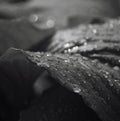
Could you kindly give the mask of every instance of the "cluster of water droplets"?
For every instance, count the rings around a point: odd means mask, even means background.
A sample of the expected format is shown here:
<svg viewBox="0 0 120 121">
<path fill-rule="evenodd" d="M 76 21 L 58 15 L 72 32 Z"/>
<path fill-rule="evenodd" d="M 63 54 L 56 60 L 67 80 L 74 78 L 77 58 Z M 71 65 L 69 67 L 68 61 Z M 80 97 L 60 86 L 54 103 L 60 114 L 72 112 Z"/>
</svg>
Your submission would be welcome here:
<svg viewBox="0 0 120 121">
<path fill-rule="evenodd" d="M 47 29 L 54 28 L 56 23 L 56 22 L 55 18 L 50 17 L 46 18 L 45 18 L 41 15 L 33 14 L 29 16 L 29 21 L 33 23 L 37 28 L 43 29 Z"/>
</svg>

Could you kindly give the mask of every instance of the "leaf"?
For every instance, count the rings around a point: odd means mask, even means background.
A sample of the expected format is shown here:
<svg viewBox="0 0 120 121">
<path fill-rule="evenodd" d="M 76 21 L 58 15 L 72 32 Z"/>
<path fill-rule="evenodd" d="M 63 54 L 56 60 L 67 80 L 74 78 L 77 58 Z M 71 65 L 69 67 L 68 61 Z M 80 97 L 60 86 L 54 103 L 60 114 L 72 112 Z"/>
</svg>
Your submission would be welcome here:
<svg viewBox="0 0 120 121">
<path fill-rule="evenodd" d="M 45 30 L 36 28 L 33 24 L 34 23 L 32 23 L 27 20 L 22 19 L 18 19 L 16 20 L 0 20 L 0 55 L 4 53 L 8 48 L 13 47 L 24 49 L 31 49 L 31 50 L 37 47 L 40 51 L 41 48 L 45 48 L 45 44 L 43 47 L 42 43 L 44 42 L 48 43 L 49 40 L 47 39 L 50 38 L 54 33 L 54 29 L 47 29 Z"/>
<path fill-rule="evenodd" d="M 9 49 L 4 55 L 0 57 L 0 91 L 1 95 L 0 106 L 1 106 L 0 111 L 0 118 L 3 118 L 0 120 L 10 121 L 11 119 L 11 121 L 15 120 L 16 121 L 19 117 L 19 111 L 25 108 L 30 105 L 31 100 L 32 100 L 34 95 L 33 92 L 33 84 L 38 76 L 39 76 L 42 70 L 36 66 L 30 63 L 26 57 L 23 53 L 23 52 L 13 49 Z"/>
<path fill-rule="evenodd" d="M 120 99 L 119 94 L 120 96 L 120 76 L 119 71 L 116 71 L 111 68 L 112 67 L 106 66 L 98 61 L 93 61 L 87 58 L 83 57 L 79 55 L 75 55 L 71 56 L 66 54 L 60 54 L 40 53 L 36 53 L 28 52 L 26 53 L 28 57 L 33 63 L 37 64 L 38 67 L 43 68 L 48 71 L 53 78 L 60 84 L 70 90 L 80 95 L 83 99 L 86 104 L 98 114 L 102 121 L 119 121 L 120 117 L 120 110 L 119 112 L 120 106 L 120 102 L 119 104 Z"/>
<path fill-rule="evenodd" d="M 93 59 L 97 59 L 103 63 L 106 63 L 113 67 L 115 66 L 119 66 L 120 64 L 119 62 L 120 58 L 120 35 L 119 37 L 120 32 L 119 27 L 120 29 L 120 23 L 119 25 L 120 19 L 110 19 L 112 20 L 107 20 L 105 23 L 101 24 L 97 24 L 83 25 L 83 24 L 76 28 L 72 29 L 58 31 L 56 35 L 53 38 L 49 46 L 48 47 L 48 51 L 50 51 L 54 53 L 58 52 L 61 53 L 67 53 L 72 55 L 76 54 L 76 53 L 89 58 Z"/>
<path fill-rule="evenodd" d="M 106 66 L 98 61 L 93 61 L 90 59 L 83 57 L 79 55 L 75 55 L 71 56 L 67 54 L 60 54 L 42 53 L 26 52 L 22 50 L 10 49 L 5 55 L 1 57 L 0 61 L 1 85 L 5 85 L 8 88 L 3 88 L 3 86 L 1 88 L 5 94 L 6 98 L 10 104 L 14 107 L 21 107 L 24 101 L 28 99 L 30 92 L 29 88 L 32 83 L 33 85 L 33 80 L 38 76 L 41 69 L 47 70 L 51 77 L 54 78 L 57 83 L 63 87 L 53 88 L 53 92 L 49 91 L 45 94 L 48 95 L 43 98 L 38 110 L 39 114 L 42 117 L 38 120 L 46 120 L 50 118 L 52 120 L 54 119 L 59 120 L 58 116 L 62 115 L 61 119 L 62 118 L 69 118 L 68 114 L 70 115 L 69 108 L 66 109 L 69 113 L 65 113 L 61 114 L 58 110 L 62 103 L 59 103 L 56 98 L 58 93 L 58 99 L 62 99 L 59 93 L 63 90 L 64 98 L 63 108 L 67 104 L 68 100 L 66 100 L 67 94 L 73 105 L 76 104 L 78 108 L 76 116 L 80 116 L 78 119 L 81 118 L 84 120 L 86 119 L 86 116 L 80 117 L 86 114 L 89 118 L 87 119 L 94 121 L 98 120 L 107 121 L 119 121 L 120 117 L 119 116 L 120 102 L 119 104 L 120 96 L 119 98 L 120 92 L 120 78 L 119 71 L 112 70 L 110 66 Z M 100 118 L 96 117 L 92 110 L 96 112 Z M 89 115 L 86 113 L 88 109 L 91 114 Z M 53 105 L 51 105 L 52 101 L 56 100 Z M 50 114 L 50 112 L 52 109 L 54 113 Z M 55 117 L 53 118 L 52 116 L 55 112 Z M 29 83 L 25 80 L 31 80 Z M 80 115 L 78 112 L 79 110 L 82 114 Z M 60 105 L 56 108 L 57 103 Z M 18 79 L 19 74 L 22 75 Z M 85 106 L 88 105 L 91 109 Z M 17 75 L 16 72 L 20 72 Z M 11 80 L 12 81 L 8 81 L 8 79 Z M 64 91 L 67 89 L 69 91 Z M 83 104 L 82 97 L 84 101 Z M 70 102 L 70 107 L 72 106 Z M 28 93 L 25 91 L 28 90 Z M 22 85 L 26 85 L 25 87 Z M 13 95 L 12 97 L 9 95 Z M 85 110 L 82 112 L 81 110 Z"/>
</svg>

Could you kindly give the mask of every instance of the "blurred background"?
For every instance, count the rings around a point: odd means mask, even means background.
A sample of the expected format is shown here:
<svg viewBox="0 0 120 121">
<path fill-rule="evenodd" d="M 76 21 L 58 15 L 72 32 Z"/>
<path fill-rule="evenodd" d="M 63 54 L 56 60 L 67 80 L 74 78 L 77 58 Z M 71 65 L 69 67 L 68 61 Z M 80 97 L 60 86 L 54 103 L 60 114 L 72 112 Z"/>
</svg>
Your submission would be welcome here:
<svg viewBox="0 0 120 121">
<path fill-rule="evenodd" d="M 50 24 L 52 27 L 55 23 L 57 27 L 66 26 L 68 20 L 74 22 L 76 21 L 76 23 L 84 22 L 92 18 L 99 17 L 107 17 L 114 18 L 119 16 L 120 14 L 119 10 L 120 8 L 119 0 L 0 0 L 0 17 L 3 18 L 13 18 L 26 16 L 26 17 L 30 16 L 31 21 L 37 21 L 39 17 L 40 22 L 41 21 L 47 22 L 45 21 L 50 20 L 47 24 Z M 33 15 L 31 16 L 29 15 Z"/>
</svg>

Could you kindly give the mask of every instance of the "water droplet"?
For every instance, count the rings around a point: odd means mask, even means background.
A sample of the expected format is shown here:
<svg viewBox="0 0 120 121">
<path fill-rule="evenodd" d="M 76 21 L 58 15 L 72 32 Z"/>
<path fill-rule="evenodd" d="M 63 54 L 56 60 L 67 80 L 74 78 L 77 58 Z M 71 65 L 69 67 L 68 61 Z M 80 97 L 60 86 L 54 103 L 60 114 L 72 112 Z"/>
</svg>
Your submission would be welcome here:
<svg viewBox="0 0 120 121">
<path fill-rule="evenodd" d="M 91 77 L 91 75 L 92 74 L 88 73 L 88 76 Z"/>
<path fill-rule="evenodd" d="M 110 23 L 109 25 L 110 29 L 113 29 L 114 26 L 113 23 Z"/>
<path fill-rule="evenodd" d="M 36 14 L 34 14 L 30 16 L 29 19 L 31 22 L 37 22 L 39 18 Z"/>
<path fill-rule="evenodd" d="M 120 69 L 118 66 L 114 66 L 113 69 L 117 71 Z"/>
<path fill-rule="evenodd" d="M 64 53 L 68 53 L 68 50 L 64 50 Z"/>
<path fill-rule="evenodd" d="M 119 82 L 119 80 L 114 80 L 115 82 Z"/>
<path fill-rule="evenodd" d="M 104 75 L 104 76 L 107 80 L 108 76 L 108 75 Z"/>
<path fill-rule="evenodd" d="M 91 31 L 95 34 L 97 34 L 97 31 L 98 30 L 94 29 Z"/>
<path fill-rule="evenodd" d="M 68 53 L 71 53 L 71 49 L 68 49 Z"/>
<path fill-rule="evenodd" d="M 46 26 L 49 28 L 53 28 L 55 24 L 55 21 L 51 19 L 50 19 L 46 22 Z"/>
<path fill-rule="evenodd" d="M 106 75 L 109 75 L 109 72 L 105 71 Z"/>
<path fill-rule="evenodd" d="M 37 63 L 37 66 L 40 66 L 41 64 L 42 63 Z"/>
<path fill-rule="evenodd" d="M 79 88 L 74 88 L 74 92 L 79 93 L 81 92 L 81 89 Z"/>
<path fill-rule="evenodd" d="M 76 93 L 80 93 L 81 91 L 81 89 L 77 86 L 79 85 L 73 84 L 72 87 L 73 87 L 73 91 Z"/>
<path fill-rule="evenodd" d="M 49 68 L 51 66 L 46 63 L 44 63 L 38 62 L 37 65 L 40 66 L 48 67 Z"/>
<path fill-rule="evenodd" d="M 85 47 L 87 44 L 87 42 L 85 42 L 84 45 Z"/>
<path fill-rule="evenodd" d="M 108 66 L 110 64 L 106 63 L 105 62 L 105 66 Z"/>
<path fill-rule="evenodd" d="M 85 84 L 88 82 L 84 81 L 82 82 Z"/>
<path fill-rule="evenodd" d="M 79 48 L 80 47 L 76 46 L 72 48 L 71 52 L 75 53 L 76 52 L 77 52 Z"/>
<path fill-rule="evenodd" d="M 110 79 L 108 80 L 111 87 L 113 87 L 114 86 L 111 80 Z"/>
<path fill-rule="evenodd" d="M 67 59 L 63 61 L 66 63 L 69 63 L 69 60 Z"/>
<path fill-rule="evenodd" d="M 118 86 L 120 86 L 120 83 L 118 83 Z"/>
<path fill-rule="evenodd" d="M 109 75 L 109 72 L 105 70 L 102 70 L 100 71 L 106 75 Z"/>
<path fill-rule="evenodd" d="M 98 61 L 99 60 L 95 59 L 91 61 L 94 63 L 97 63 Z"/>
<path fill-rule="evenodd" d="M 46 56 L 49 57 L 52 55 L 49 53 L 47 53 Z"/>
<path fill-rule="evenodd" d="M 64 45 L 64 48 L 69 48 L 70 46 L 70 44 L 68 43 Z"/>
<path fill-rule="evenodd" d="M 85 43 L 86 41 L 86 39 L 81 39 L 80 41 L 81 43 Z"/>
<path fill-rule="evenodd" d="M 82 57 L 84 61 L 85 59 L 87 62 L 88 58 L 86 57 Z"/>
</svg>

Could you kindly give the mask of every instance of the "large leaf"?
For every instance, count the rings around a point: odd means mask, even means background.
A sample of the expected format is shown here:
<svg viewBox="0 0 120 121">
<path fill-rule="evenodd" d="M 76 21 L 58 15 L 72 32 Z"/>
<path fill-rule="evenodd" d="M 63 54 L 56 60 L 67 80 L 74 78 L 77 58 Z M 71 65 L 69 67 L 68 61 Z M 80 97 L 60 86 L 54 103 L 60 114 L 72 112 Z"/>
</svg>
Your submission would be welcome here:
<svg viewBox="0 0 120 121">
<path fill-rule="evenodd" d="M 24 52 L 20 50 L 17 50 L 13 49 L 8 51 L 5 55 L 1 57 L 1 83 L 2 87 L 1 88 L 5 94 L 6 100 L 7 98 L 8 103 L 14 107 L 18 107 L 23 105 L 22 103 L 29 97 L 30 91 L 26 86 L 32 87 L 31 86 L 31 80 L 27 86 L 28 80 L 33 79 L 34 75 L 38 74 L 35 72 L 39 72 L 38 67 L 41 71 L 41 69 L 47 70 L 52 77 L 61 85 L 71 91 L 71 96 L 73 92 L 81 96 L 86 104 L 87 105 L 96 112 L 103 121 L 119 121 L 119 113 L 120 106 L 119 102 L 120 86 L 120 78 L 119 71 L 112 70 L 111 67 L 105 65 L 95 61 L 91 61 L 91 60 L 86 58 L 79 55 L 70 56 L 68 55 L 59 54 L 41 53 Z M 39 110 L 40 119 L 44 121 L 46 116 L 46 118 L 50 118 L 49 120 L 55 119 L 58 120 L 59 114 L 61 114 L 58 110 L 59 106 L 56 110 L 58 111 L 55 117 L 51 117 L 50 112 L 53 109 L 50 110 L 49 108 L 53 100 L 57 100 L 56 99 L 49 96 L 51 94 L 50 91 L 48 96 L 49 97 L 43 98 L 43 102 L 41 106 L 38 110 Z M 77 106 L 81 105 L 81 98 L 80 101 L 76 97 L 71 99 L 76 99 L 78 102 Z M 17 69 L 18 74 L 17 75 L 15 70 L 13 69 Z M 27 66 L 25 71 L 23 66 Z M 95 119 L 88 119 L 91 120 L 97 120 L 94 116 Z M 19 74 L 19 72 L 21 76 L 18 79 Z M 56 106 L 58 102 L 54 102 Z M 46 108 L 49 110 L 44 110 L 42 109 Z M 53 116 L 55 112 L 55 110 L 54 109 L 53 112 Z M 36 67 L 33 63 L 37 64 L 37 66 Z M 26 72 L 27 70 L 31 72 L 31 73 Z M 84 121 L 86 116 L 83 117 Z M 34 68 L 30 66 L 35 66 L 35 68 Z M 4 87 L 5 84 L 6 88 L 2 88 Z M 27 60 L 28 57 L 30 61 Z M 62 91 L 66 94 L 67 96 L 66 92 Z M 54 91 L 53 93 L 53 97 L 54 97 Z M 50 102 L 50 98 L 52 98 L 52 99 Z M 80 114 L 76 116 L 81 116 Z M 61 90 L 60 91 L 64 90 L 64 88 Z M 26 83 L 24 86 L 24 82 Z M 13 95 L 12 97 L 9 95 Z M 86 110 L 85 112 L 82 114 L 85 114 Z M 11 68 L 10 70 L 8 69 Z M 10 74 L 15 74 L 13 75 Z M 27 91 L 26 93 L 24 92 Z M 67 106 L 67 101 L 66 104 Z"/>
<path fill-rule="evenodd" d="M 59 103 L 54 97 L 58 93 L 63 90 L 64 97 L 65 99 L 63 99 L 66 103 L 62 105 L 67 105 L 66 99 L 65 97 L 68 95 L 73 99 L 78 102 L 72 104 L 77 104 L 77 107 L 81 105 L 86 105 L 81 103 L 81 95 L 87 106 L 88 106 L 96 112 L 100 118 L 104 121 L 119 121 L 120 117 L 119 116 L 120 102 L 119 104 L 120 96 L 119 98 L 120 92 L 120 78 L 119 71 L 114 70 L 110 67 L 100 63 L 99 61 L 93 61 L 87 58 L 77 55 L 72 56 L 65 54 L 59 54 L 41 53 L 25 52 L 21 50 L 11 49 L 5 55 L 1 57 L 1 63 L 0 67 L 1 77 L 1 88 L 7 100 L 7 104 L 9 104 L 13 107 L 19 108 L 19 106 L 22 107 L 24 103 L 23 102 L 28 99 L 31 91 L 29 87 L 35 81 L 33 81 L 39 73 L 41 69 L 47 70 L 51 76 L 53 78 L 61 85 L 71 91 L 71 93 L 64 92 L 64 88 L 59 90 L 59 88 L 53 89 L 53 94 L 49 92 L 47 97 L 43 97 L 43 101 L 38 110 L 40 116 L 42 116 L 38 118 L 44 121 L 46 119 L 59 121 L 59 116 L 62 115 L 59 111 L 59 107 L 54 109 L 53 107 Z M 90 109 L 86 108 L 88 109 L 82 114 L 77 115 L 77 119 L 82 119 L 87 121 L 86 116 L 80 117 L 84 114 L 87 115 L 88 119 L 93 121 L 100 120 L 94 117 L 96 115 L 91 114 L 93 118 L 89 118 L 89 113 L 86 114 L 85 112 Z M 75 97 L 71 97 L 73 91 L 77 94 L 79 98 Z M 50 113 L 52 109 L 52 115 L 56 112 L 56 113 L 54 118 Z M 56 101 L 56 103 L 54 102 L 53 106 L 51 105 L 52 101 Z M 17 69 L 18 74 L 13 70 Z M 63 121 L 65 116 L 63 112 Z M 80 110 L 80 106 L 77 110 L 78 111 Z M 30 71 L 32 73 L 27 73 Z M 36 76 L 32 76 L 35 74 Z M 58 91 L 54 90 L 58 89 Z M 65 109 L 69 112 L 69 110 Z M 64 113 L 67 115 L 69 114 Z M 20 78 L 19 76 L 20 73 Z"/>
<path fill-rule="evenodd" d="M 37 54 L 39 53 L 28 53 L 30 61 L 31 60 L 35 63 L 40 67 L 44 67 L 50 73 L 53 78 L 57 79 L 60 84 L 76 93 L 77 93 L 82 96 L 87 105 L 91 107 L 93 110 L 97 112 L 97 113 L 103 121 L 119 121 L 120 117 L 119 118 L 120 112 L 120 85 L 120 76 L 119 71 L 114 70 L 110 67 L 95 61 L 91 61 L 90 59 L 77 55 L 72 56 L 59 54 L 52 55 L 48 53 L 43 54 L 43 53 Z"/>
</svg>

